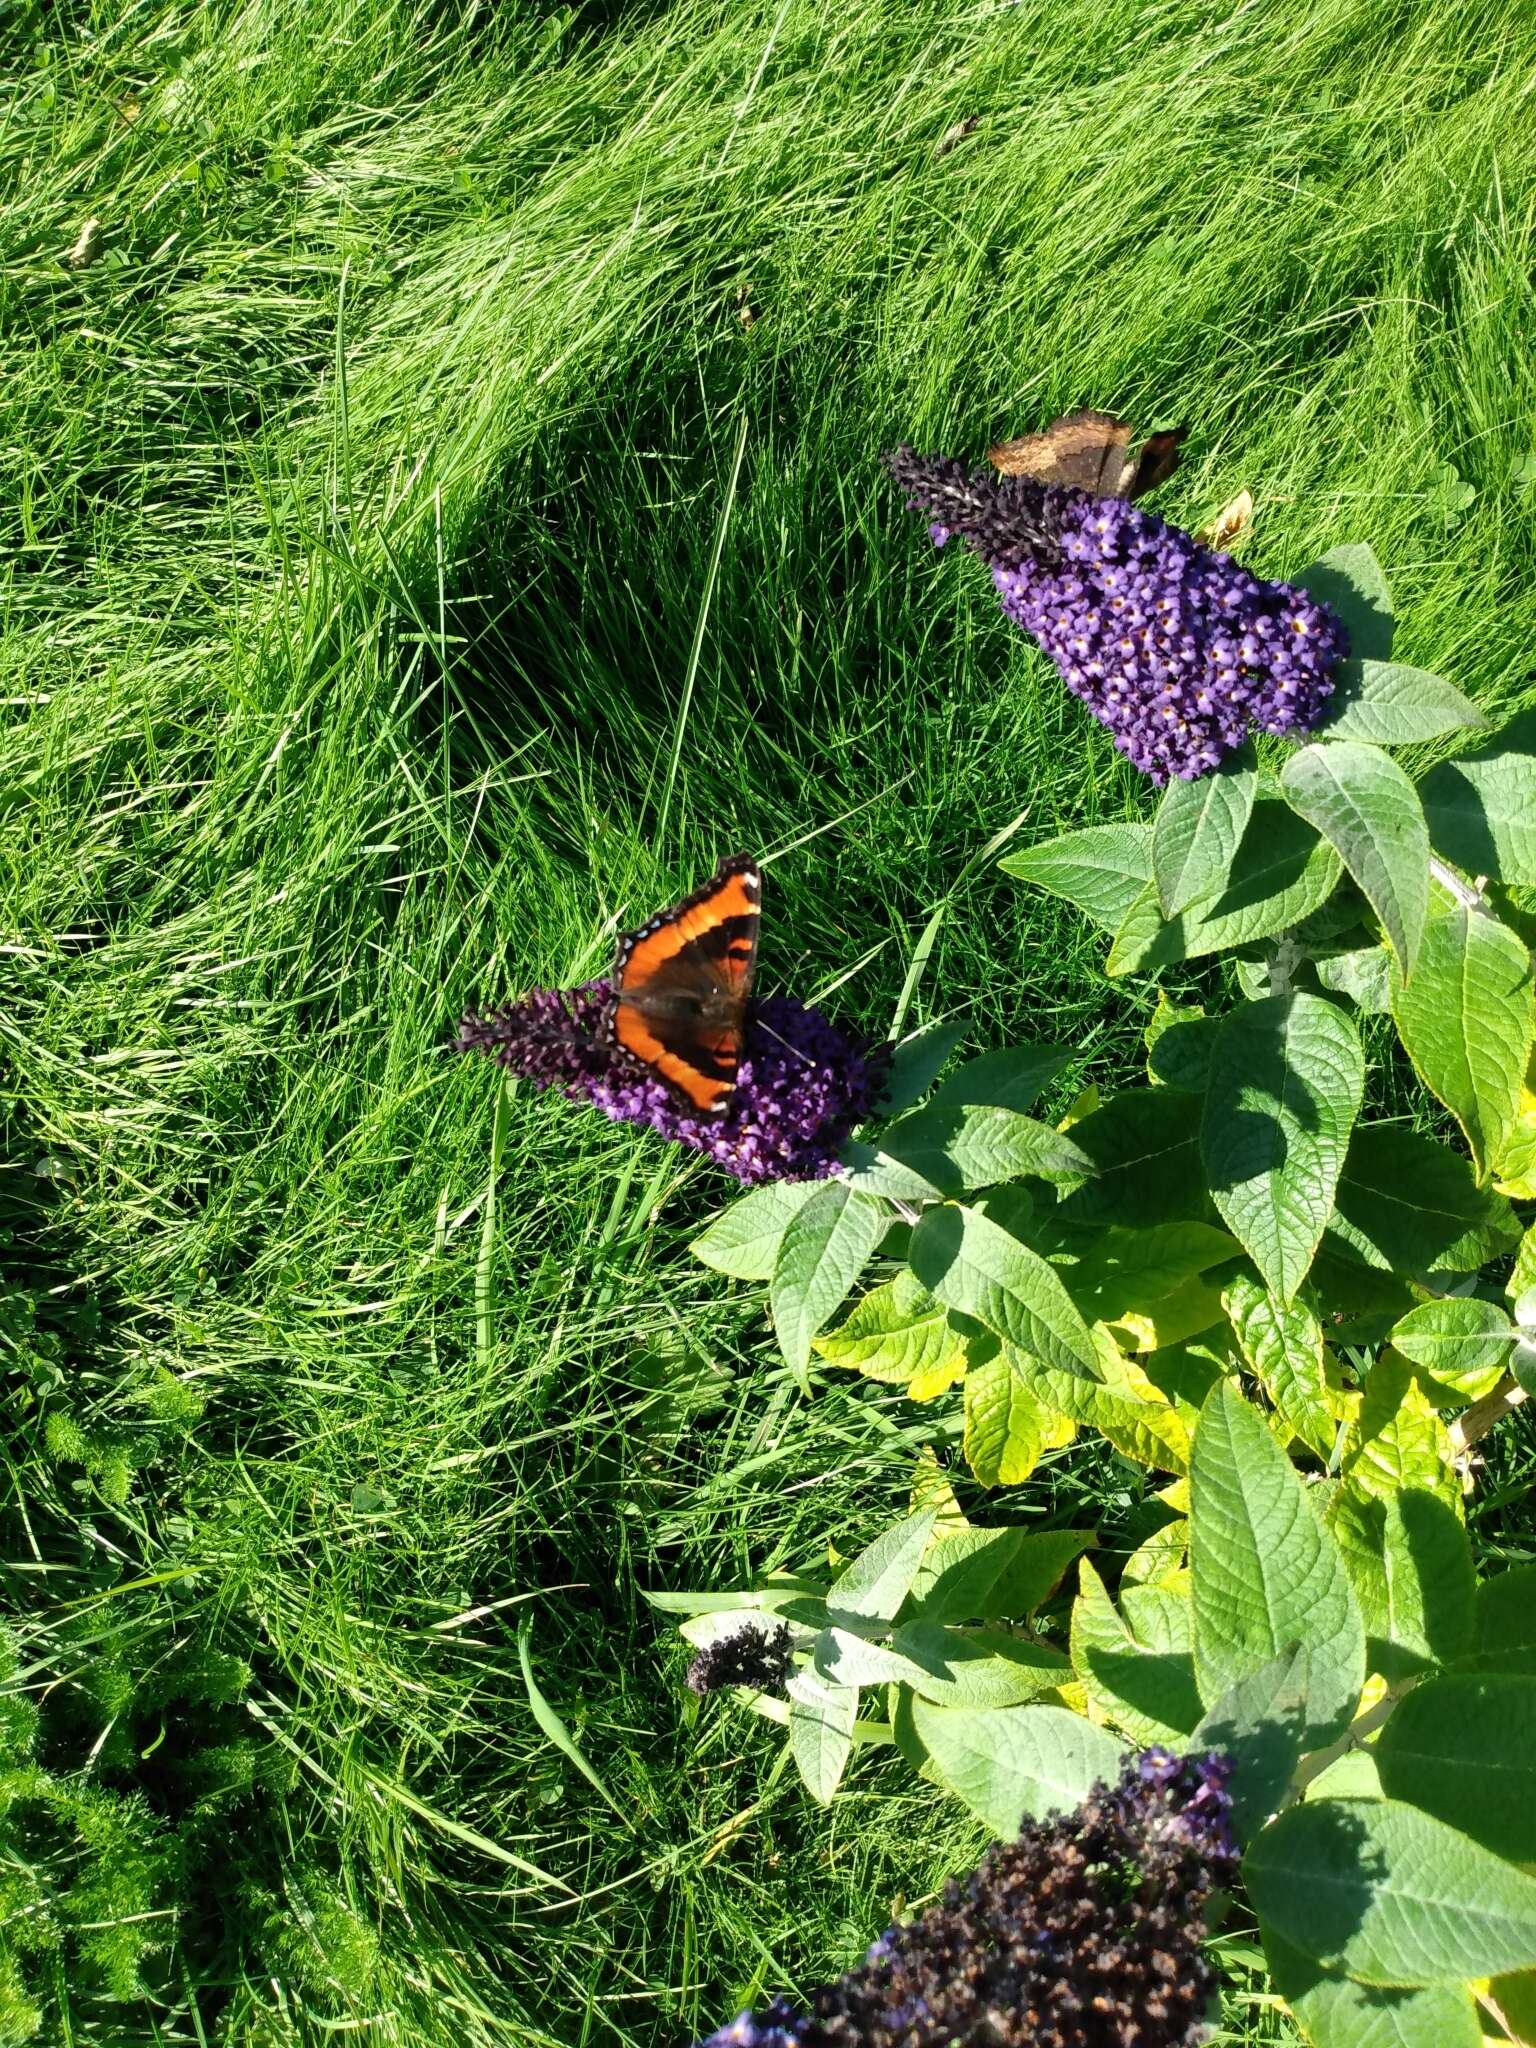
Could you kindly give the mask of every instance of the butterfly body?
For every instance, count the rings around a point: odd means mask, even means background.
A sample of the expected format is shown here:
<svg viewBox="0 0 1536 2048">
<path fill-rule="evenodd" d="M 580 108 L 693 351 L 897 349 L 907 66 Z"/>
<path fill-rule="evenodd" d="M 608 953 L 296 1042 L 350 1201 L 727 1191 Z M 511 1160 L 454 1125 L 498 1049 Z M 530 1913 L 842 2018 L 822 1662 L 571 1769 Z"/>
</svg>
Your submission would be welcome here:
<svg viewBox="0 0 1536 2048">
<path fill-rule="evenodd" d="M 1186 431 L 1183 427 L 1150 435 L 1135 455 L 1130 454 L 1131 424 L 1099 410 L 1083 409 L 1057 419 L 1040 432 L 995 445 L 988 450 L 989 461 L 1005 476 L 1026 476 L 1038 482 L 1082 490 L 1094 496 L 1136 498 L 1171 475 L 1179 460 L 1179 444 Z"/>
<path fill-rule="evenodd" d="M 682 1105 L 698 1116 L 723 1114 L 734 1092 L 754 974 L 760 918 L 761 872 L 750 855 L 727 858 L 701 888 L 620 941 L 614 975 L 614 995 L 607 1025 L 614 1041 L 650 1069 Z"/>
</svg>

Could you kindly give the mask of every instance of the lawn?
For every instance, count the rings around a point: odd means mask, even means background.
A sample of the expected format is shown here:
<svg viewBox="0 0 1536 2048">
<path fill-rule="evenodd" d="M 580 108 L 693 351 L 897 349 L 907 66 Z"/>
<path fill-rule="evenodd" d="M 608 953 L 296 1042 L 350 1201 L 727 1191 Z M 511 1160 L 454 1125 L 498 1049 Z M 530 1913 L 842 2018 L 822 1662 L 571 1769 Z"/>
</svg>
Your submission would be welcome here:
<svg viewBox="0 0 1536 2048">
<path fill-rule="evenodd" d="M 1496 0 L 591 1 L 329 0 L 18 4 L 4 12 L 3 682 L 0 686 L 0 1336 L 6 1374 L 4 1589 L 16 1660 L 0 1736 L 38 1731 L 0 1863 L 0 2042 L 685 2048 L 750 2000 L 819 1982 L 983 1846 L 980 1827 L 898 1764 L 862 1758 L 830 1811 L 811 1805 L 761 1721 L 682 1689 L 686 1650 L 641 1596 L 854 1549 L 902 1506 L 920 1447 L 952 1443 L 957 1418 L 828 1371 L 804 1400 L 776 1355 L 757 1294 L 705 1272 L 685 1245 L 731 1184 L 652 1139 L 524 1089 L 446 1051 L 463 1007 L 604 972 L 622 932 L 742 846 L 769 858 L 761 978 L 884 1036 L 895 1012 L 1079 1048 L 1071 1088 L 1136 1072 L 1151 989 L 1105 981 L 1101 940 L 1067 908 L 1007 880 L 983 848 L 1147 811 L 1151 794 L 1000 615 L 979 567 L 931 546 L 878 465 L 897 439 L 967 455 L 1084 402 L 1191 433 L 1158 509 L 1195 527 L 1248 485 L 1259 506 L 1243 555 L 1263 575 L 1368 537 L 1393 576 L 1403 659 L 1443 670 L 1496 717 L 1536 701 L 1533 16 Z M 1123 1550 L 1144 1479 L 1097 1443 L 1057 1453 L 994 1516 L 1095 1526 Z M 1471 1524 L 1485 1557 L 1531 1557 L 1536 1432 L 1512 1427 L 1491 1452 Z M 1240 1917 L 1222 1943 L 1231 2040 L 1293 2041 Z"/>
</svg>

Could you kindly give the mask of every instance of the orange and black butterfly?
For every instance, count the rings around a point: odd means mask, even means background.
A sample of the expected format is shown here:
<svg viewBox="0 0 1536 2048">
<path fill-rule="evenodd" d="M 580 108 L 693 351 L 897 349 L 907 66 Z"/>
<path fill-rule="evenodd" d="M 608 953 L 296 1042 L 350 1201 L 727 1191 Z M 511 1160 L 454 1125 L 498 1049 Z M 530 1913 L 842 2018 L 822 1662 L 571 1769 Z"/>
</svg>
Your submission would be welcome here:
<svg viewBox="0 0 1536 2048">
<path fill-rule="evenodd" d="M 1133 457 L 1130 452 L 1131 424 L 1100 411 L 1084 409 L 1057 419 L 1040 432 L 995 445 L 988 450 L 989 461 L 1003 474 L 1079 489 L 1097 496 L 1134 499 L 1171 476 L 1179 460 L 1179 444 L 1188 429 L 1182 427 L 1150 435 Z"/>
<path fill-rule="evenodd" d="M 613 1040 L 643 1063 L 696 1115 L 711 1116 L 726 1109 L 735 1087 L 755 966 L 760 919 L 761 872 L 751 856 L 737 855 L 723 861 L 709 882 L 620 941 L 614 976 L 614 993 L 608 1024 Z"/>
</svg>

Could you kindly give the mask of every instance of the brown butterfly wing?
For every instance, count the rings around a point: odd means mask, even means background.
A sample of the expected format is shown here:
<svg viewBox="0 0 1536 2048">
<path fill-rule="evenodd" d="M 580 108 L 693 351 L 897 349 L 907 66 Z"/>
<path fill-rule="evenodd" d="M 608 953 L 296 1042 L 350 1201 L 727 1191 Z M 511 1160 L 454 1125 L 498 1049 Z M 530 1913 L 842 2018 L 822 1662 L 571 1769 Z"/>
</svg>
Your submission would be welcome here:
<svg viewBox="0 0 1536 2048">
<path fill-rule="evenodd" d="M 1099 410 L 1083 409 L 1057 419 L 1040 432 L 993 446 L 988 452 L 989 461 L 1004 475 L 1030 477 L 1040 482 L 1084 490 L 1098 496 L 1119 496 L 1134 467 L 1128 455 L 1131 425 Z"/>
<path fill-rule="evenodd" d="M 615 972 L 616 991 L 611 1019 L 613 1038 L 660 1077 L 684 1106 L 704 1116 L 723 1111 L 734 1091 L 755 964 L 760 918 L 761 873 L 749 855 L 727 859 L 702 888 L 621 941 Z"/>
<path fill-rule="evenodd" d="M 1125 494 L 1134 499 L 1166 480 L 1176 470 L 1180 457 L 1180 444 L 1189 430 L 1183 426 L 1150 435 L 1137 454 Z"/>
<path fill-rule="evenodd" d="M 1056 420 L 1042 431 L 989 448 L 989 459 L 1002 474 L 1026 476 L 1041 482 L 1083 490 L 1095 496 L 1136 498 L 1167 479 L 1177 466 L 1186 427 L 1151 434 L 1133 459 L 1129 452 L 1131 425 L 1099 410 L 1084 409 Z"/>
</svg>

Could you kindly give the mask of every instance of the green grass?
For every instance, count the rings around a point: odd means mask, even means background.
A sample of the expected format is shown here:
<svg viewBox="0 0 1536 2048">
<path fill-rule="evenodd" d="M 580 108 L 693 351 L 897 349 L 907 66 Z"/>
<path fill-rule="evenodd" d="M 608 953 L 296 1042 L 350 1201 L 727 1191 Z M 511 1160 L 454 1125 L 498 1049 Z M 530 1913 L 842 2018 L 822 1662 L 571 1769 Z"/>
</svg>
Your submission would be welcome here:
<svg viewBox="0 0 1536 2048">
<path fill-rule="evenodd" d="M 806 1404 L 775 1363 L 759 1304 L 688 1262 L 682 1246 L 723 1187 L 653 1143 L 526 1092 L 508 1102 L 493 1170 L 494 1076 L 442 1052 L 464 1003 L 601 970 L 615 934 L 739 844 L 772 854 L 763 975 L 882 1032 L 929 914 L 948 904 L 913 1012 L 1082 1047 L 1074 1081 L 1131 1073 L 1147 991 L 1111 989 L 1083 922 L 971 859 L 1016 818 L 1019 840 L 1144 808 L 1147 794 L 1001 619 L 974 564 L 934 555 L 875 460 L 898 437 L 966 452 L 1083 401 L 1192 427 L 1186 464 L 1158 505 L 1194 525 L 1247 483 L 1261 506 L 1245 555 L 1263 573 L 1368 536 L 1394 577 L 1403 658 L 1444 669 L 1494 713 L 1531 701 L 1536 501 L 1510 474 L 1536 444 L 1532 271 L 1536 25 L 1519 5 L 1453 4 L 698 0 L 568 8 L 269 0 L 10 8 L 2 17 L 4 666 L 0 671 L 0 1286 L 44 1292 L 35 1331 L 9 1317 L 5 1587 L 55 1803 L 35 1802 L 27 1840 L 65 1922 L 0 1983 L 0 2029 L 62 2043 L 685 2044 L 753 1997 L 832 1973 L 981 1845 L 977 1829 L 897 1766 L 863 1759 L 830 1814 L 809 1807 L 763 1726 L 719 1703 L 690 1720 L 679 1646 L 638 1589 L 712 1582 L 861 1541 L 894 1509 L 943 1417 L 831 1380 Z M 1072 1451 L 996 1512 L 1124 1527 L 1138 1483 L 1101 1451 Z M 1479 1533 L 1492 1553 L 1529 1553 L 1530 1436 L 1492 1452 Z M 1290 2040 L 1240 1929 L 1227 1944 L 1233 2039 Z M 534 1719 L 517 1652 L 525 1624 L 535 1679 L 612 1795 L 600 1797 Z M 104 224 L 98 262 L 61 265 L 88 216 Z M 942 159 L 934 141 L 971 114 L 978 130 Z M 1448 515 L 1442 464 L 1477 492 Z"/>
</svg>

